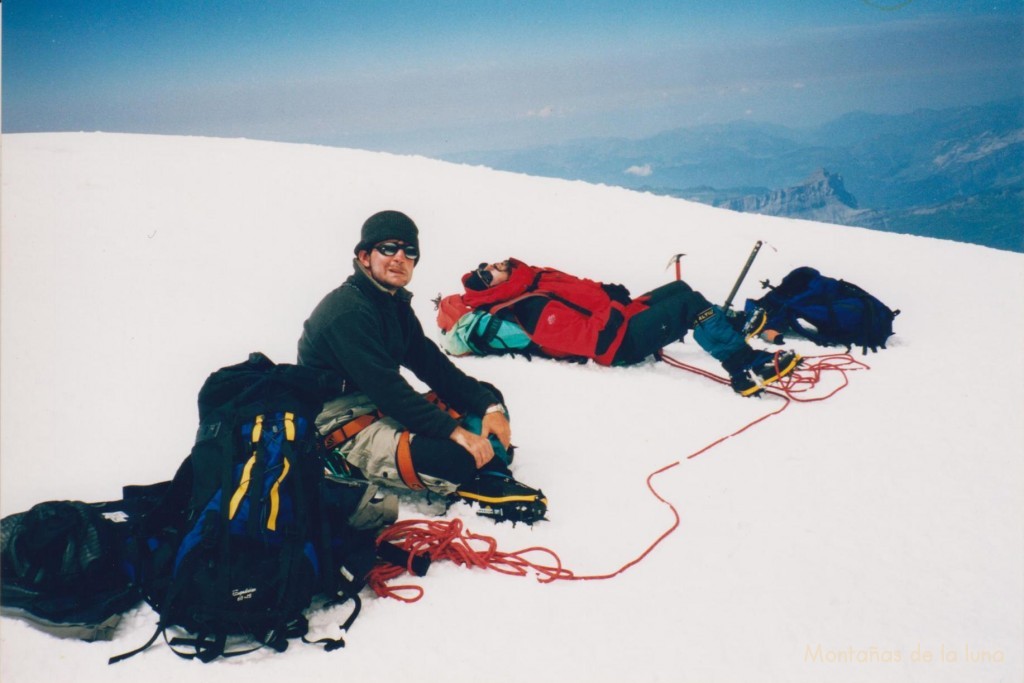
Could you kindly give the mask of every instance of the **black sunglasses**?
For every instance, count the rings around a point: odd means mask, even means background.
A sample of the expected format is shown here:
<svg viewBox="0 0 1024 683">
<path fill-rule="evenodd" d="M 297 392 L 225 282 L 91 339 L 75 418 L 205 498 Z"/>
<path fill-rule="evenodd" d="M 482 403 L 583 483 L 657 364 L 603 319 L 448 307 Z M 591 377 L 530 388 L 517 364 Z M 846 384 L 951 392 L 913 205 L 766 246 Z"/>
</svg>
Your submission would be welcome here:
<svg viewBox="0 0 1024 683">
<path fill-rule="evenodd" d="M 403 251 L 406 258 L 415 261 L 419 256 L 418 248 L 414 245 L 408 244 L 403 244 L 389 241 L 380 243 L 374 246 L 375 251 L 385 256 L 390 257 L 395 256 L 399 250 Z"/>
<path fill-rule="evenodd" d="M 485 286 L 490 287 L 493 282 L 493 273 L 488 268 L 488 264 L 484 263 L 481 263 L 476 271 L 476 275 L 478 276 Z"/>
</svg>

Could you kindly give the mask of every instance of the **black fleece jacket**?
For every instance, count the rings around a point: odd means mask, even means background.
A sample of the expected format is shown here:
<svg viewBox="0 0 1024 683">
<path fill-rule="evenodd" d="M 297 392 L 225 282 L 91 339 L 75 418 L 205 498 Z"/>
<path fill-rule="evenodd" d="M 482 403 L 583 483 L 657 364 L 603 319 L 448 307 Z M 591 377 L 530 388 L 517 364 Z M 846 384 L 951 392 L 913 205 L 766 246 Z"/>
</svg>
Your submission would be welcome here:
<svg viewBox="0 0 1024 683">
<path fill-rule="evenodd" d="M 298 364 L 338 372 L 346 382 L 346 393 L 361 391 L 367 394 L 383 413 L 395 419 L 414 433 L 446 439 L 457 426 L 456 421 L 413 389 L 400 372 L 400 366 L 406 367 L 440 396 L 462 410 L 481 414 L 499 400 L 476 380 L 459 370 L 425 333 L 410 305 L 412 294 L 403 288 L 393 294 L 381 288 L 355 260 L 355 272 L 341 286 L 326 295 L 306 321 L 298 345 Z"/>
</svg>

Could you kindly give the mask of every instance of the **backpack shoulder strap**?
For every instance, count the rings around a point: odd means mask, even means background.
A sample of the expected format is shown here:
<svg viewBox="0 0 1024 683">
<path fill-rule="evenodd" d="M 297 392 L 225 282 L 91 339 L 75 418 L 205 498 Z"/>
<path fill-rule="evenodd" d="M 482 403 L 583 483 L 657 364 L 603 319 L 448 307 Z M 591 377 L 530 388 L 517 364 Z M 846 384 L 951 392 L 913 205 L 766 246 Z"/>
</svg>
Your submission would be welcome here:
<svg viewBox="0 0 1024 683">
<path fill-rule="evenodd" d="M 525 293 L 507 300 L 495 303 L 486 309 L 490 314 L 494 315 L 503 310 L 507 309 L 524 300 L 537 297 L 552 299 L 551 295 L 545 292 L 529 290 Z"/>
<path fill-rule="evenodd" d="M 485 347 L 495 340 L 503 320 L 492 313 L 483 330 L 478 332 L 479 324 L 476 325 L 470 335 L 470 339 Z"/>
</svg>

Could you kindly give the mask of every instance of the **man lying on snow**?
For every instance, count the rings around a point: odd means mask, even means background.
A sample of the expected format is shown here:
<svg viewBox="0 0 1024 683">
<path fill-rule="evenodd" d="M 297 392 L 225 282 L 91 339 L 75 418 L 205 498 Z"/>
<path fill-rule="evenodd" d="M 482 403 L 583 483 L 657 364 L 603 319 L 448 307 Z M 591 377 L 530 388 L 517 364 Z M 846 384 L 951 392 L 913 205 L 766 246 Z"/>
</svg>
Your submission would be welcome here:
<svg viewBox="0 0 1024 683">
<path fill-rule="evenodd" d="M 418 228 L 408 216 L 396 211 L 385 211 L 372 215 L 362 226 L 361 238 L 355 248 L 354 272 L 343 284 L 326 295 L 306 321 L 298 346 L 298 364 L 334 371 L 345 380 L 345 394 L 326 403 L 315 424 L 334 457 L 335 475 L 364 477 L 376 485 L 428 491 L 480 504 L 480 512 L 499 520 L 534 522 L 544 517 L 547 502 L 540 491 L 517 482 L 509 472 L 511 429 L 499 390 L 464 374 L 426 336 L 410 305 L 412 295 L 406 288 L 420 259 Z M 400 366 L 405 366 L 437 393 L 418 394 L 400 373 Z"/>
<path fill-rule="evenodd" d="M 482 265 L 462 277 L 465 293 L 443 300 L 438 322 L 446 332 L 442 344 L 451 354 L 515 351 L 494 343 L 502 323 L 513 323 L 527 341 L 519 349 L 555 358 L 591 359 L 602 365 L 632 365 L 640 362 L 693 330 L 697 344 L 719 361 L 730 376 L 732 388 L 743 397 L 759 394 L 763 387 L 792 372 L 801 360 L 793 351 L 782 351 L 775 355 L 749 347 L 746 340 L 758 333 L 765 320 L 763 311 L 757 311 L 746 321 L 733 322 L 722 309 L 680 280 L 672 282 L 634 299 L 624 286 L 579 278 L 550 268 L 537 268 L 511 257 L 503 262 Z M 472 314 L 449 325 L 443 315 L 463 304 L 461 313 L 482 311 L 490 315 L 484 320 Z"/>
</svg>

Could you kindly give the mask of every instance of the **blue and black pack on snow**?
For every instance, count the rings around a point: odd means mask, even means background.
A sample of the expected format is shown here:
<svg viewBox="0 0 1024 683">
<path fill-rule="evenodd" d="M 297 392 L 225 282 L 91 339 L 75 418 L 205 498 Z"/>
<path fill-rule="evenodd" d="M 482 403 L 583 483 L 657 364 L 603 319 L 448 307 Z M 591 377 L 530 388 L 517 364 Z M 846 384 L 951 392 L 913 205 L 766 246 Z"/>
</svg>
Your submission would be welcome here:
<svg viewBox="0 0 1024 683">
<path fill-rule="evenodd" d="M 860 346 L 863 352 L 885 348 L 887 340 L 893 333 L 893 321 L 900 311 L 891 309 L 874 296 L 855 284 L 825 276 L 811 266 L 793 269 L 776 287 L 763 283 L 772 290 L 758 300 L 747 299 L 745 309 L 748 314 L 760 306 L 767 314 L 766 328 L 784 332 L 791 330 L 817 344 L 828 345 Z"/>
<path fill-rule="evenodd" d="M 341 383 L 334 375 L 302 366 L 276 364 L 257 352 L 245 362 L 211 373 L 199 393 L 199 428 L 193 449 L 135 537 L 136 579 L 149 603 L 161 615 L 155 634 L 141 649 L 111 659 L 112 664 L 147 648 L 162 634 L 176 654 L 205 661 L 246 652 L 265 646 L 283 652 L 290 639 L 307 635 L 307 620 L 303 613 L 316 602 L 326 605 L 353 600 L 354 610 L 341 629 L 345 631 L 359 613 L 358 593 L 376 560 L 375 538 L 379 529 L 354 529 L 348 521 L 364 494 L 359 486 L 339 484 L 324 477 L 324 453 L 313 422 L 324 401 L 340 393 Z M 320 641 L 329 651 L 345 645 L 341 638 Z"/>
<path fill-rule="evenodd" d="M 87 503 L 79 501 L 50 501 L 35 505 L 27 511 L 9 515 L 0 521 L 0 610 L 4 616 L 19 618 L 52 635 L 90 641 L 111 639 L 122 614 L 142 600 L 126 562 L 125 549 L 133 516 L 122 502 L 104 503 Z"/>
</svg>

